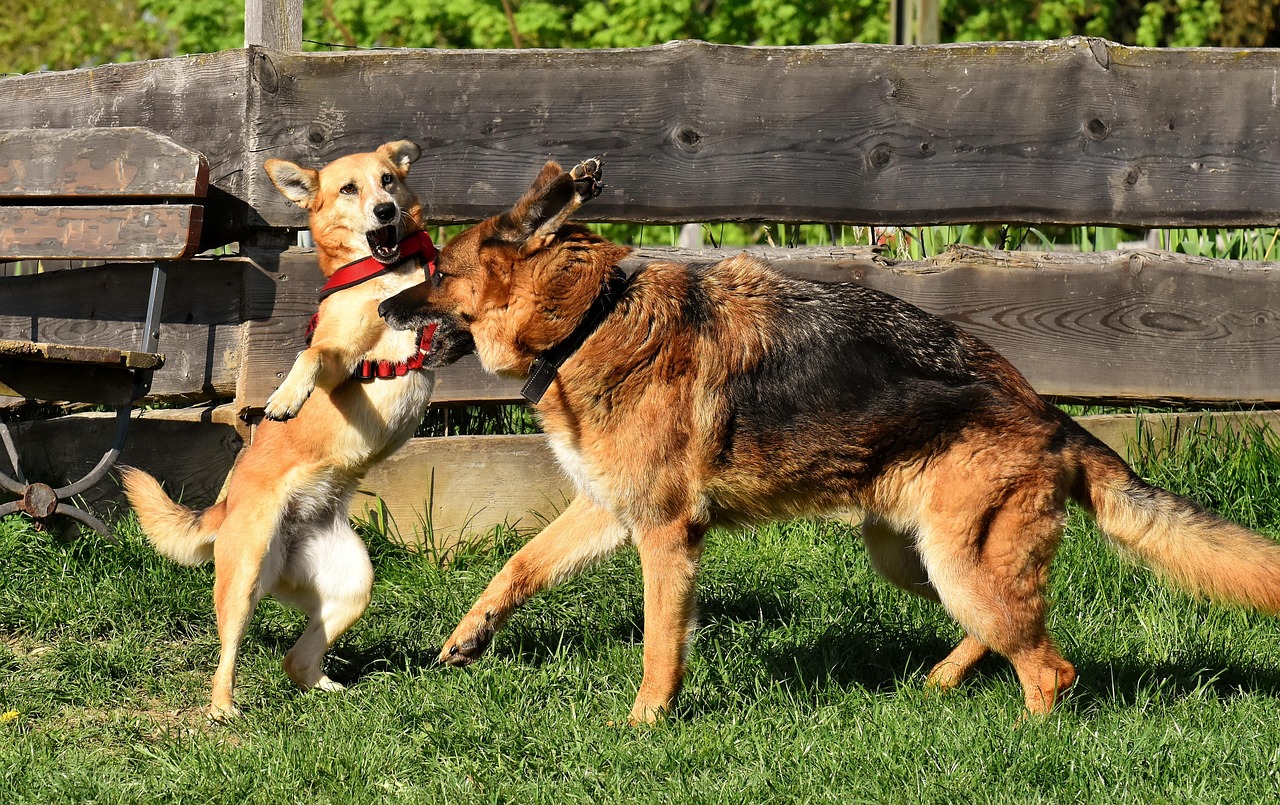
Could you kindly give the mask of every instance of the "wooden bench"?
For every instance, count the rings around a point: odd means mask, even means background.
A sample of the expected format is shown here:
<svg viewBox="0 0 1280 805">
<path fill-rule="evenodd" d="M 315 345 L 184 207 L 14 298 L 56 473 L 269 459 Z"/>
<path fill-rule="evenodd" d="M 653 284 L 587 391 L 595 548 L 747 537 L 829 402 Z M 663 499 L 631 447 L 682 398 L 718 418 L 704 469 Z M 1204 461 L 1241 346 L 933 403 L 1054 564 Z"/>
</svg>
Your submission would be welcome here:
<svg viewBox="0 0 1280 805">
<path fill-rule="evenodd" d="M 151 262 L 150 292 L 137 300 L 137 311 L 108 309 L 94 312 L 103 319 L 139 317 L 142 325 L 136 344 L 48 343 L 41 340 L 41 319 L 33 310 L 27 340 L 0 339 L 0 396 L 55 402 L 82 402 L 116 407 L 116 424 L 114 442 L 85 476 L 57 488 L 25 478 L 13 436 L 2 419 L 0 434 L 13 476 L 0 472 L 0 488 L 19 499 L 0 504 L 0 516 L 22 511 L 42 525 L 55 514 L 70 517 L 106 535 L 108 530 L 98 518 L 67 501 L 99 481 L 116 461 L 124 442 L 133 403 L 149 391 L 152 373 L 163 366 L 164 356 L 157 352 L 167 263 L 188 258 L 198 250 L 209 179 L 208 163 L 203 156 L 145 128 L 0 130 L 0 261 L 21 261 L 0 276 L 0 297 L 6 308 L 18 308 L 54 270 L 84 267 L 85 262 Z"/>
</svg>

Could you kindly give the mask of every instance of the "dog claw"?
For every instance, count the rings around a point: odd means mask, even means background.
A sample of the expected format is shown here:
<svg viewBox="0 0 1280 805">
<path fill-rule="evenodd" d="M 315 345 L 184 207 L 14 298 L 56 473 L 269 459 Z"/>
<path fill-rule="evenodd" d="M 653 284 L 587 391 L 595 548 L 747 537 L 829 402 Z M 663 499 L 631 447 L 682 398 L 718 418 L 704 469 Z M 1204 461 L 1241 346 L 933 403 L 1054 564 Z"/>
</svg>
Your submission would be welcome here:
<svg viewBox="0 0 1280 805">
<path fill-rule="evenodd" d="M 439 662 L 456 667 L 462 667 L 477 661 L 490 644 L 494 635 L 494 630 L 488 626 L 480 628 L 473 636 L 464 640 L 453 641 L 444 648 L 439 657 Z"/>
</svg>

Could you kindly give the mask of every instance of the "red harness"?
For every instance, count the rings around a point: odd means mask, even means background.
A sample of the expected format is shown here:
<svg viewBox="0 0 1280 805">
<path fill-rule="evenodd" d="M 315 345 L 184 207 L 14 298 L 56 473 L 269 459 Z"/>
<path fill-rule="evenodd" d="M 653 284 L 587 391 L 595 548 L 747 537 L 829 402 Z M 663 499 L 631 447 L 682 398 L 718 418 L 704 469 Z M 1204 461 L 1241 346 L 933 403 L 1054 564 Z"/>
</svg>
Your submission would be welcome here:
<svg viewBox="0 0 1280 805">
<path fill-rule="evenodd" d="M 327 280 L 320 293 L 321 302 L 333 293 L 350 288 L 389 271 L 406 261 L 420 255 L 427 268 L 427 277 L 435 274 L 438 251 L 427 232 L 418 232 L 410 235 L 400 242 L 400 257 L 395 263 L 388 265 L 380 262 L 371 256 L 355 261 L 336 270 Z M 401 362 L 361 360 L 353 371 L 353 378 L 362 380 L 395 378 L 422 369 L 425 358 L 429 352 L 436 325 L 432 324 L 419 331 L 418 346 L 414 354 Z M 318 312 L 311 319 L 306 331 L 308 346 L 319 321 Z"/>
</svg>

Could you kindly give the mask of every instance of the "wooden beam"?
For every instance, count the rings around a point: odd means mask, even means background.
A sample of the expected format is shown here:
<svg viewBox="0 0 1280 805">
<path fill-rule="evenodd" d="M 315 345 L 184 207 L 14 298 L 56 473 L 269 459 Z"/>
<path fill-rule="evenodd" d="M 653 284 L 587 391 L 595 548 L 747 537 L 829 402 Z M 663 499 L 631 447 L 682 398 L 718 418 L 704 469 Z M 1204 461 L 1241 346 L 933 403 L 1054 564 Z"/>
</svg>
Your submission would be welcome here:
<svg viewBox="0 0 1280 805">
<path fill-rule="evenodd" d="M 150 130 L 134 127 L 107 128 L 0 130 L 0 202 L 7 199 L 29 204 L 32 196 L 152 199 L 159 198 L 199 198 L 208 194 L 209 168 L 204 156 Z"/>
<path fill-rule="evenodd" d="M 301 51 L 302 37 L 302 0 L 245 0 L 245 34 L 244 41 L 246 47 L 259 46 L 285 51 Z"/>
<path fill-rule="evenodd" d="M 162 479 L 169 493 L 186 505 L 201 508 L 214 502 L 243 443 L 235 428 L 235 419 L 228 406 L 198 408 L 141 410 L 132 415 L 119 463 L 144 469 Z M 116 428 L 114 413 L 85 413 L 17 424 L 12 427 L 22 466 L 30 477 L 57 486 L 79 479 L 98 461 L 110 445 Z M 111 473 L 83 494 L 84 500 L 101 514 L 113 506 L 124 510 L 122 487 L 115 473 Z M 0 450 L 0 472 L 9 468 L 4 452 Z"/>
<path fill-rule="evenodd" d="M 396 533 L 403 541 L 422 543 L 427 536 L 440 547 L 454 542 L 464 535 L 482 535 L 501 524 L 535 532 L 561 512 L 573 495 L 572 486 L 557 464 L 543 435 L 517 436 L 466 436 L 411 439 L 403 448 L 368 474 L 350 510 L 356 517 L 385 507 Z"/>
<path fill-rule="evenodd" d="M 897 47 L 859 44 L 781 48 L 678 42 L 645 49 L 530 51 L 419 50 L 305 54 L 259 49 L 0 78 L 0 128 L 145 126 L 208 157 L 212 187 L 205 239 L 236 236 L 247 226 L 303 227 L 305 215 L 279 196 L 261 167 L 273 155 L 313 165 L 402 136 L 417 140 L 426 152 L 411 176 L 434 222 L 485 218 L 511 204 L 547 157 L 567 162 L 605 153 L 608 189 L 582 213 L 601 220 L 692 222 L 726 220 L 899 224 L 1007 222 L 1149 226 L 1271 226 L 1280 210 L 1280 116 L 1272 115 L 1272 77 L 1280 67 L 1280 50 L 1141 49 L 1080 37 L 1050 42 Z"/>
<path fill-rule="evenodd" d="M 443 551 L 460 538 L 475 539 L 504 524 L 532 532 L 561 511 L 574 493 L 541 435 L 415 438 L 368 475 L 351 507 L 353 517 L 389 516 L 392 536 L 411 544 L 423 544 L 428 521 L 434 528 L 431 547 Z M 182 503 L 200 509 L 215 502 L 242 443 L 230 405 L 213 408 L 158 410 L 136 413 L 120 461 L 155 474 Z M 115 429 L 114 415 L 93 413 L 20 424 L 14 428 L 22 463 L 30 474 L 56 484 L 79 478 L 102 455 Z M 1207 425 L 1205 414 L 1153 414 L 1140 416 L 1083 417 L 1080 424 L 1132 460 L 1136 449 L 1160 449 Z M 1248 423 L 1280 430 L 1280 412 L 1213 413 L 1214 424 L 1241 432 Z M 120 482 L 109 476 L 84 496 L 96 508 L 122 504 Z M 1139 418 L 1151 440 L 1139 445 L 1136 439 Z M 7 469 L 7 461 L 0 450 L 0 471 Z"/>
<path fill-rule="evenodd" d="M 477 221 L 511 205 L 548 157 L 568 163 L 604 153 L 607 188 L 580 215 L 597 220 L 672 222 L 732 220 L 896 224 L 1011 222 L 1153 226 L 1271 226 L 1280 210 L 1280 121 L 1271 98 L 1280 52 L 1268 50 L 1142 49 L 1081 37 L 1051 42 L 898 47 L 860 44 L 785 48 L 731 46 L 685 41 L 641 49 L 529 51 L 420 50 L 309 54 L 256 53 L 275 80 L 252 84 L 253 136 L 250 203 L 272 225 L 301 227 L 305 216 L 280 196 L 259 169 L 263 160 L 278 156 L 313 165 L 399 137 L 415 138 L 425 150 L 410 176 L 433 221 Z"/>
<path fill-rule="evenodd" d="M 199 249 L 204 208 L 199 205 L 116 205 L 105 206 L 0 206 L 0 255 L 7 259 L 158 260 L 180 260 L 194 255 Z"/>
<path fill-rule="evenodd" d="M 1018 366 L 1040 392 L 1065 401 L 1119 401 L 1218 406 L 1240 401 L 1264 405 L 1280 405 L 1280 317 L 1280 274 L 1275 264 L 1206 259 L 1148 250 L 1081 254 L 1002 252 L 955 246 L 943 255 L 920 262 L 887 262 L 868 249 L 816 248 L 760 251 L 787 274 L 824 281 L 854 281 L 889 292 L 954 322 L 992 344 Z M 258 275 L 256 318 L 245 327 L 236 400 L 245 408 L 260 407 L 283 378 L 302 345 L 306 324 L 316 307 L 315 293 L 322 282 L 312 252 L 292 249 L 279 258 L 279 269 Z M 472 358 L 440 373 L 438 404 L 469 401 L 520 402 L 518 381 L 484 375 Z M 741 250 L 643 249 L 623 264 L 629 270 L 655 259 L 705 260 L 722 258 Z"/>
</svg>

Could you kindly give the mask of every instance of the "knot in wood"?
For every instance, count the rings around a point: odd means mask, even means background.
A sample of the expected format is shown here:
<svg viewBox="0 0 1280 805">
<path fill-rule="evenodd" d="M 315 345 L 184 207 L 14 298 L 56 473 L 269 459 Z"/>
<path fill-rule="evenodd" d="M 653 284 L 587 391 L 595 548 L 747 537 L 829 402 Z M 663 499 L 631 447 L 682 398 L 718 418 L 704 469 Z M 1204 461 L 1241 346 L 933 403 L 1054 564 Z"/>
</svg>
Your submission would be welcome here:
<svg viewBox="0 0 1280 805">
<path fill-rule="evenodd" d="M 1104 140 L 1109 134 L 1109 128 L 1100 118 L 1092 118 L 1085 124 L 1085 132 L 1092 140 Z"/>
<path fill-rule="evenodd" d="M 875 170 L 882 170 L 888 165 L 892 158 L 893 150 L 891 146 L 885 143 L 880 143 L 873 147 L 869 152 L 867 158 L 868 164 Z"/>
<path fill-rule="evenodd" d="M 700 150 L 703 135 L 693 127 L 681 127 L 676 133 L 675 140 L 678 146 L 687 151 L 695 152 Z"/>
</svg>

